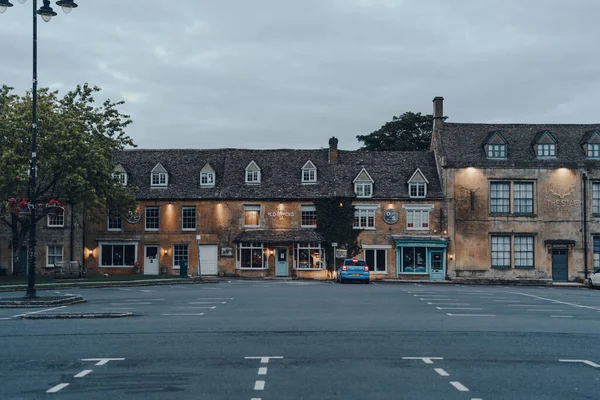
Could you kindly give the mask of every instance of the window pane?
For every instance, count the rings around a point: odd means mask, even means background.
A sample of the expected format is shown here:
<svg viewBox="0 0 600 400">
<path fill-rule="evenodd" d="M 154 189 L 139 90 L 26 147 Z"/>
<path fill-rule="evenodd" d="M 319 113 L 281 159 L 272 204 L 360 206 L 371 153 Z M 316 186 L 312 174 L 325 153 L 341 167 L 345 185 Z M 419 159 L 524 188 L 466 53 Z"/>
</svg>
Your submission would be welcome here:
<svg viewBox="0 0 600 400">
<path fill-rule="evenodd" d="M 189 230 L 195 230 L 196 228 L 196 208 L 187 206 L 186 207 L 182 207 L 182 229 Z"/>
<path fill-rule="evenodd" d="M 592 186 L 592 212 L 595 214 L 600 214 L 600 183 L 595 182 Z"/>
<path fill-rule="evenodd" d="M 491 213 L 510 213 L 510 184 L 505 182 L 492 182 L 490 185 L 490 203 Z"/>
<path fill-rule="evenodd" d="M 491 239 L 492 249 L 491 247 L 492 265 L 494 267 L 510 267 L 511 264 L 510 259 L 511 254 L 510 247 L 510 236 L 492 236 Z"/>
<path fill-rule="evenodd" d="M 134 266 L 135 264 L 135 245 L 126 245 L 124 246 L 125 254 L 125 265 L 128 266 Z"/>
<path fill-rule="evenodd" d="M 387 259 L 386 250 L 382 249 L 376 251 L 376 263 L 375 270 L 378 272 L 384 272 L 386 271 L 386 267 Z"/>
<path fill-rule="evenodd" d="M 365 260 L 367 264 L 369 267 L 369 271 L 374 271 L 375 265 L 375 250 L 372 250 L 369 249 L 365 250 Z"/>
<path fill-rule="evenodd" d="M 105 266 L 109 266 L 112 265 L 112 250 L 113 246 L 111 245 L 101 245 L 101 265 Z"/>
</svg>

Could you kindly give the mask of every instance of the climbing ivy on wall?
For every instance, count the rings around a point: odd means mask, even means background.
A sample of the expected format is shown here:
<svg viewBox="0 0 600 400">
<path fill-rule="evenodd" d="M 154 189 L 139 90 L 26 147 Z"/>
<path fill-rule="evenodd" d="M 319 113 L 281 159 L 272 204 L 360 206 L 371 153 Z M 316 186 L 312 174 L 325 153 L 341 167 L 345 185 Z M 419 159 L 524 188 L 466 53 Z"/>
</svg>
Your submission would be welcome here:
<svg viewBox="0 0 600 400">
<path fill-rule="evenodd" d="M 337 242 L 337 248 L 343 248 L 347 249 L 348 258 L 359 253 L 361 249 L 358 240 L 358 236 L 362 230 L 353 228 L 354 220 L 354 207 L 350 198 L 338 197 L 330 197 L 315 200 L 315 204 L 317 217 L 317 225 L 316 232 L 320 234 L 326 242 L 327 260 L 333 260 L 333 248 L 330 243 Z M 333 269 L 333 263 L 329 262 L 328 269 Z"/>
</svg>

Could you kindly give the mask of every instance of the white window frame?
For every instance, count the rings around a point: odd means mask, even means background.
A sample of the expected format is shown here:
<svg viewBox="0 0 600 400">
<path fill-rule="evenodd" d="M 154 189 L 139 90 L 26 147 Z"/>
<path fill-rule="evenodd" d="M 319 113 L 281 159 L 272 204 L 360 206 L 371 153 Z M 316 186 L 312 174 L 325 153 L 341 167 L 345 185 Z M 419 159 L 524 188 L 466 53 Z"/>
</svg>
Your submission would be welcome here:
<svg viewBox="0 0 600 400">
<path fill-rule="evenodd" d="M 144 230 L 150 232 L 156 232 L 160 231 L 160 214 L 161 214 L 160 210 L 160 206 L 146 206 L 144 212 Z M 151 210 L 158 210 L 158 217 L 157 215 L 158 223 L 158 227 L 156 228 L 148 228 L 148 211 Z"/>
<path fill-rule="evenodd" d="M 374 230 L 376 229 L 376 219 L 377 215 L 376 210 L 380 207 L 376 205 L 355 205 L 353 229 Z M 363 218 L 366 218 L 366 224 L 361 223 Z M 368 223 L 372 216 L 372 224 Z"/>
<path fill-rule="evenodd" d="M 245 174 L 245 183 L 250 184 L 257 184 L 261 183 L 261 171 L 259 170 L 252 170 L 246 169 Z"/>
<path fill-rule="evenodd" d="M 324 248 L 322 247 L 320 243 L 305 243 L 297 243 L 294 247 L 294 269 L 301 270 L 312 270 L 310 271 L 322 270 L 326 268 Z M 310 263 L 305 266 L 300 265 L 300 251 L 306 251 L 310 260 L 314 251 L 317 251 L 319 255 L 319 261 L 317 261 L 317 267 L 312 267 Z"/>
<path fill-rule="evenodd" d="M 110 213 L 107 213 L 107 231 L 112 232 L 122 231 L 122 219 L 121 217 L 117 215 L 118 216 L 111 217 Z M 114 222 L 119 221 L 118 228 L 117 228 L 113 226 L 111 228 L 111 223 L 116 223 Z"/>
<path fill-rule="evenodd" d="M 387 263 L 388 255 L 388 249 L 391 249 L 391 246 L 383 245 L 362 245 L 363 253 L 363 258 L 366 262 L 367 258 L 367 251 L 374 251 L 374 258 L 375 262 L 373 266 L 373 271 L 370 271 L 370 273 L 375 274 L 387 274 L 388 268 L 387 270 L 388 262 Z M 378 258 L 378 251 L 384 251 L 384 260 L 385 270 L 381 271 L 376 270 L 376 265 Z M 367 265 L 371 266 L 367 261 Z"/>
<path fill-rule="evenodd" d="M 213 172 L 201 172 L 200 175 L 200 185 L 203 187 L 213 187 L 215 184 L 215 173 Z M 204 178 L 205 178 L 206 182 L 203 182 Z"/>
<path fill-rule="evenodd" d="M 57 266 L 57 263 L 55 259 L 54 261 L 56 262 L 52 263 L 50 261 L 50 257 L 57 258 L 59 255 L 54 253 L 50 255 L 50 248 L 55 249 L 60 248 L 60 259 L 60 263 L 62 263 L 64 259 L 64 247 L 61 243 L 61 245 L 47 245 L 46 248 L 46 268 L 53 268 Z"/>
<path fill-rule="evenodd" d="M 316 206 L 312 205 L 301 205 L 301 227 L 304 228 L 313 228 L 317 227 L 318 221 L 317 223 L 316 216 Z M 304 213 L 306 212 L 310 212 L 314 213 L 315 217 L 315 224 L 307 225 L 304 224 Z"/>
<path fill-rule="evenodd" d="M 167 187 L 168 185 L 168 173 L 164 172 L 152 172 L 151 175 L 151 187 Z M 157 177 L 157 183 L 155 183 L 154 177 Z"/>
<path fill-rule="evenodd" d="M 194 206 L 182 206 L 181 209 L 181 219 L 182 223 L 181 227 L 182 231 L 196 231 L 197 229 L 197 208 Z M 194 221 L 194 225 L 193 228 L 187 227 L 186 229 L 185 224 L 186 218 L 185 213 L 186 209 L 188 211 L 193 209 L 194 213 L 193 217 Z M 190 218 L 192 217 L 187 217 Z"/>
<path fill-rule="evenodd" d="M 236 254 L 236 269 L 243 270 L 263 270 L 268 269 L 268 263 L 265 267 L 265 263 L 268 258 L 265 253 L 264 244 L 255 242 L 240 242 L 237 247 Z M 259 250 L 262 255 L 261 257 L 262 265 L 259 267 L 241 267 L 242 259 L 242 250 L 250 250 L 251 254 L 255 250 Z"/>
<path fill-rule="evenodd" d="M 354 185 L 354 190 L 357 198 L 370 198 L 372 197 L 373 189 L 373 183 L 368 181 L 357 181 Z"/>
<path fill-rule="evenodd" d="M 427 183 L 423 182 L 413 182 L 409 183 L 409 197 L 414 198 L 425 198 L 427 194 Z M 413 188 L 415 193 L 413 196 Z"/>
<path fill-rule="evenodd" d="M 317 170 L 314 168 L 306 168 L 302 169 L 302 182 L 303 184 L 316 183 L 317 181 Z"/>
<path fill-rule="evenodd" d="M 63 228 L 65 225 L 65 217 L 64 219 L 65 214 L 64 210 L 58 209 L 60 210 L 57 210 L 56 214 L 47 214 L 47 227 L 50 228 Z"/>
<path fill-rule="evenodd" d="M 260 227 L 261 221 L 261 207 L 260 205 L 252 204 L 245 204 L 244 207 L 243 219 L 244 227 Z M 246 212 L 255 212 L 257 211 L 258 213 L 258 224 L 256 225 L 247 225 L 246 222 Z"/>
<path fill-rule="evenodd" d="M 406 212 L 406 230 L 418 230 L 425 231 L 431 230 L 431 212 L 434 208 L 434 205 L 430 204 L 425 204 L 421 205 L 403 205 L 402 207 Z M 415 212 L 419 212 L 419 219 L 420 223 L 418 227 L 416 226 L 410 227 L 408 226 L 410 220 L 409 215 Z M 423 227 L 423 223 L 425 220 L 421 217 L 425 212 L 427 220 L 426 218 L 427 227 Z M 412 219 L 414 226 L 415 224 L 415 214 L 413 214 Z"/>
<path fill-rule="evenodd" d="M 177 270 L 181 269 L 180 268 L 180 261 L 185 258 L 188 262 L 188 269 L 189 267 L 189 245 L 184 243 L 180 243 L 178 244 L 174 244 L 172 248 L 172 269 Z M 185 248 L 185 254 L 183 254 L 181 250 L 184 246 Z M 177 260 L 175 259 L 178 258 Z"/>
<path fill-rule="evenodd" d="M 128 185 L 127 184 L 128 177 L 126 172 L 113 172 L 113 177 L 118 179 L 119 181 L 124 187 Z"/>
<path fill-rule="evenodd" d="M 129 241 L 127 242 L 99 242 L 99 253 L 98 264 L 99 268 L 133 268 L 138 260 L 138 243 Z M 134 263 L 131 265 L 103 265 L 103 246 L 134 246 Z M 125 256 L 125 249 L 123 253 Z"/>
</svg>

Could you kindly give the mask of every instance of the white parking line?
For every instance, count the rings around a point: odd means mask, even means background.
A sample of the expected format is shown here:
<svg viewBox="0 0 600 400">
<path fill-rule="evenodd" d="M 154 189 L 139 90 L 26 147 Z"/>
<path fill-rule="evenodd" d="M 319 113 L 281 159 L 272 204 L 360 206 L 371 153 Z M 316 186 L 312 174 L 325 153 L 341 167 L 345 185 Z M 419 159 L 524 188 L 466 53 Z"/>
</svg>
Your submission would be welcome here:
<svg viewBox="0 0 600 400">
<path fill-rule="evenodd" d="M 498 300 L 494 299 L 493 301 L 495 302 L 508 303 L 520 303 L 520 301 L 516 300 Z"/>
<path fill-rule="evenodd" d="M 525 311 L 532 312 L 563 312 L 567 310 L 555 309 L 528 309 Z"/>
<path fill-rule="evenodd" d="M 150 302 L 138 302 L 136 303 L 130 302 L 126 303 L 109 303 L 112 305 L 122 306 L 123 305 L 127 306 L 132 305 L 152 305 L 152 303 Z"/>
<path fill-rule="evenodd" d="M 463 317 L 494 317 L 497 315 L 493 314 L 459 314 L 447 313 L 448 316 Z"/>
<path fill-rule="evenodd" d="M 451 381 L 450 384 L 454 386 L 457 390 L 464 392 L 466 392 L 470 390 L 467 388 L 459 382 L 455 381 Z"/>
<path fill-rule="evenodd" d="M 425 301 L 442 301 L 451 300 L 450 298 L 446 297 L 438 297 L 440 298 L 432 297 L 428 297 L 426 298 L 420 298 L 420 300 Z"/>
<path fill-rule="evenodd" d="M 446 376 L 450 376 L 449 375 L 446 371 L 441 368 L 435 368 L 434 370 L 441 376 L 448 377 Z"/>
<path fill-rule="evenodd" d="M 178 309 L 184 308 L 187 309 L 192 309 L 190 308 L 199 309 L 214 309 L 218 307 L 216 306 L 196 306 L 192 307 L 173 307 L 171 308 Z"/>
<path fill-rule="evenodd" d="M 436 309 L 441 310 L 482 310 L 482 308 L 478 308 L 460 307 L 436 307 Z"/>
<path fill-rule="evenodd" d="M 258 379 L 255 383 L 254 390 L 264 390 L 265 385 L 265 381 L 259 380 Z"/>
<path fill-rule="evenodd" d="M 40 310 L 32 312 L 25 313 L 12 316 L 14 318 L 15 318 L 27 315 L 36 314 L 59 309 L 65 308 L 67 306 L 59 306 L 61 307 L 57 307 L 48 309 Z"/>
<path fill-rule="evenodd" d="M 93 371 L 94 370 L 92 370 L 86 369 L 88 370 L 84 370 L 79 373 L 73 376 L 76 378 L 80 378 L 84 377 Z"/>
<path fill-rule="evenodd" d="M 69 383 L 61 383 L 46 391 L 46 393 L 55 393 L 66 387 L 70 385 Z"/>
<path fill-rule="evenodd" d="M 574 318 L 574 316 L 570 315 L 550 315 L 551 318 Z"/>
<path fill-rule="evenodd" d="M 196 300 L 234 300 L 234 298 L 199 298 Z"/>
<path fill-rule="evenodd" d="M 204 302 L 188 302 L 188 304 L 198 305 L 199 304 L 218 304 L 222 302 L 214 301 L 206 301 Z"/>
<path fill-rule="evenodd" d="M 164 313 L 160 315 L 167 316 L 201 316 L 205 314 L 203 313 Z"/>
<path fill-rule="evenodd" d="M 258 375 L 267 375 L 267 367 L 260 367 L 258 371 Z"/>
<path fill-rule="evenodd" d="M 471 304 L 469 303 L 435 303 L 429 302 L 426 304 L 430 305 L 443 306 L 468 306 Z"/>
<path fill-rule="evenodd" d="M 548 301 L 560 304 L 569 305 L 575 307 L 576 307 L 595 310 L 600 311 L 600 307 L 594 307 L 581 305 L 569 302 L 566 302 L 547 298 L 528 294 L 524 293 L 516 292 L 514 293 L 517 294 L 534 298 L 541 300 L 543 300 Z"/>
</svg>

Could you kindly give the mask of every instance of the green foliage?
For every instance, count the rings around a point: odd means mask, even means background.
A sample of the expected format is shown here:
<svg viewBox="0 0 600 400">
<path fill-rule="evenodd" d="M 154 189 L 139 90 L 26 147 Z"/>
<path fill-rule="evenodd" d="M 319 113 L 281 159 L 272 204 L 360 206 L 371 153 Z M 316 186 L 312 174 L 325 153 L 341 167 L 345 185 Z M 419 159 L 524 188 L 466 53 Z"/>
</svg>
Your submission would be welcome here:
<svg viewBox="0 0 600 400">
<path fill-rule="evenodd" d="M 364 143 L 360 150 L 385 151 L 421 151 L 428 150 L 430 146 L 431 136 L 433 125 L 433 116 L 408 111 L 399 116 L 393 116 L 393 120 L 388 122 L 379 129 L 367 135 L 357 135 L 358 141 Z"/>
<path fill-rule="evenodd" d="M 343 248 L 347 249 L 349 258 L 359 253 L 361 249 L 357 240 L 361 230 L 353 228 L 354 220 L 354 207 L 350 198 L 335 197 L 316 199 L 315 203 L 317 218 L 317 225 L 316 232 L 320 234 L 327 243 L 327 260 L 333 260 L 333 249 L 331 245 L 332 242 L 337 242 L 337 248 Z M 332 270 L 333 266 L 331 263 L 327 266 Z"/>
<path fill-rule="evenodd" d="M 94 96 L 101 89 L 84 84 L 80 85 L 60 98 L 57 91 L 42 89 L 38 90 L 37 183 L 35 194 L 37 203 L 45 203 L 54 198 L 62 203 L 72 205 L 86 218 L 99 217 L 108 207 L 122 212 L 135 207 L 135 197 L 131 189 L 122 187 L 113 176 L 115 152 L 127 146 L 135 146 L 132 140 L 125 132 L 125 128 L 132 123 L 129 116 L 118 111 L 123 102 L 104 101 L 101 105 L 95 104 Z M 31 148 L 32 97 L 30 91 L 23 96 L 14 95 L 9 87 L 1 86 L 0 94 L 0 199 L 31 197 L 29 185 L 29 175 Z M 20 218 L 13 213 L 0 216 L 13 232 L 13 245 L 20 245 L 26 234 L 29 222 L 27 218 Z"/>
</svg>

